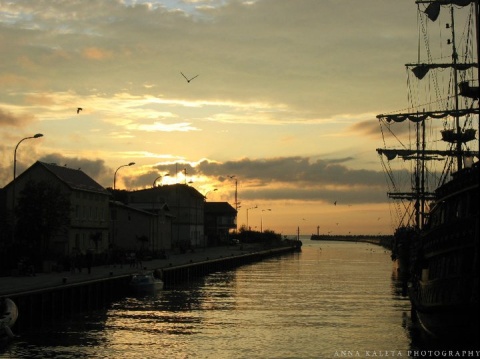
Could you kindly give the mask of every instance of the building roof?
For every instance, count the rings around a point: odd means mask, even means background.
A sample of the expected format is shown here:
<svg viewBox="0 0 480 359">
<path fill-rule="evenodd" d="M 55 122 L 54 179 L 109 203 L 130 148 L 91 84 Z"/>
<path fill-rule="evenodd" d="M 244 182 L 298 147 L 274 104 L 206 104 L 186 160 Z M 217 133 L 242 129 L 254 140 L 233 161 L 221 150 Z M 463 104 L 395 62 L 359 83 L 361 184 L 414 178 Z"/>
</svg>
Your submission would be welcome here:
<svg viewBox="0 0 480 359">
<path fill-rule="evenodd" d="M 197 190 L 193 187 L 186 184 L 175 184 L 171 185 L 167 185 L 159 186 L 151 188 L 137 190 L 131 192 L 132 194 L 139 193 L 153 193 L 161 195 L 165 195 L 173 193 L 175 191 L 180 191 L 184 193 L 188 194 L 193 197 L 204 198 L 204 196 Z"/>
<path fill-rule="evenodd" d="M 42 167 L 51 173 L 61 181 L 63 182 L 72 189 L 86 191 L 95 192 L 108 195 L 110 194 L 107 190 L 86 174 L 82 170 L 78 169 L 74 169 L 63 166 L 59 166 L 55 164 L 51 164 L 38 161 L 31 167 L 38 166 Z"/>
<path fill-rule="evenodd" d="M 205 213 L 210 214 L 227 214 L 236 215 L 237 211 L 227 202 L 205 202 Z"/>
</svg>

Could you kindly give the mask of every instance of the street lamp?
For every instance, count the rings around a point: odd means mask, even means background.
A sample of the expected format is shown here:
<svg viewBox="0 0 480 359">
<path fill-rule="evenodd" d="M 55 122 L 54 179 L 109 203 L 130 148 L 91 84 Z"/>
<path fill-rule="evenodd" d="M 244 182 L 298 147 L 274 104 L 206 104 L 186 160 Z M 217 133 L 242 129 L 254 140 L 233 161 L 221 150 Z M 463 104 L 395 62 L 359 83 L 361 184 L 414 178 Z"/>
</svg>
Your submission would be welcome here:
<svg viewBox="0 0 480 359">
<path fill-rule="evenodd" d="M 258 208 L 258 206 L 256 205 L 253 207 L 247 208 L 246 212 L 247 214 L 247 230 L 250 230 L 248 222 L 248 212 L 249 210 Z"/>
<path fill-rule="evenodd" d="M 13 176 L 13 180 L 15 180 L 16 176 L 16 156 L 17 150 L 21 142 L 28 139 L 33 139 L 41 137 L 43 137 L 43 134 L 39 133 L 37 134 L 33 135 L 35 136 L 26 137 L 19 141 L 16 146 L 14 152 L 14 167 Z"/>
<path fill-rule="evenodd" d="M 17 144 L 14 151 L 14 156 L 13 175 L 13 183 L 12 187 L 13 193 L 12 205 L 12 209 L 14 212 L 15 204 L 15 197 L 16 193 L 15 188 L 16 170 L 16 166 L 17 160 L 16 161 L 17 150 L 21 142 L 28 139 L 34 139 L 38 138 L 43 137 L 43 134 L 39 133 L 38 133 L 33 136 L 26 137 L 20 140 Z"/>
<path fill-rule="evenodd" d="M 261 228 L 260 232 L 263 233 L 263 215 L 261 215 Z M 271 209 L 262 209 L 262 212 L 267 211 L 271 211 Z"/>
<path fill-rule="evenodd" d="M 17 150 L 21 142 L 28 139 L 34 139 L 38 138 L 43 137 L 43 134 L 39 133 L 38 133 L 33 136 L 26 137 L 20 140 L 17 144 L 14 150 L 14 157 L 13 172 L 12 193 L 12 205 L 13 221 L 13 225 L 15 225 L 15 212 L 16 192 L 16 165 L 17 159 L 16 161 Z M 14 235 L 14 229 L 12 232 L 12 239 Z"/>
<path fill-rule="evenodd" d="M 165 173 L 162 177 L 162 175 L 157 177 L 153 182 L 152 188 L 153 187 L 155 187 L 155 182 L 156 184 L 157 180 L 161 179 L 166 176 L 169 176 L 169 173 L 166 174 Z"/>
<path fill-rule="evenodd" d="M 115 191 L 116 187 L 116 175 L 119 169 L 123 167 L 125 167 L 135 165 L 135 162 L 130 162 L 129 164 L 123 165 L 117 168 L 117 169 L 114 174 L 114 181 L 113 188 Z"/>
<path fill-rule="evenodd" d="M 210 190 L 206 192 L 204 196 L 205 200 L 207 199 L 207 194 L 213 191 L 217 191 L 217 188 Z"/>
<path fill-rule="evenodd" d="M 231 179 L 235 179 L 235 209 L 238 213 L 238 202 L 237 198 L 238 192 L 238 181 L 235 175 L 229 175 L 226 177 L 229 177 Z"/>
</svg>

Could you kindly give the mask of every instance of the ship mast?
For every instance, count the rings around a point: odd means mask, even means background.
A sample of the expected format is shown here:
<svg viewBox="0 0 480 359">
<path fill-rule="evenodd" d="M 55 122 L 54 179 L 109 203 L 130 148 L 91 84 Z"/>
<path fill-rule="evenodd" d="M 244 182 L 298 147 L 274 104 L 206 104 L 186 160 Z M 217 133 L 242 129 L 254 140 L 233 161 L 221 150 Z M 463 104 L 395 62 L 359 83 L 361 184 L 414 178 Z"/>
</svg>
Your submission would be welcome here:
<svg viewBox="0 0 480 359">
<path fill-rule="evenodd" d="M 451 42 L 452 46 L 452 57 L 454 81 L 454 92 L 455 106 L 455 110 L 458 111 L 459 107 L 458 79 L 458 71 L 457 69 L 458 55 L 456 47 L 455 29 L 454 10 L 453 6 L 451 4 L 450 8 L 451 22 L 451 27 L 450 25 L 452 36 Z M 459 140 L 461 131 L 460 126 L 460 120 L 458 114 L 455 117 L 455 127 L 458 138 L 456 143 L 457 157 L 456 155 L 457 163 L 457 170 L 462 170 L 462 158 L 461 154 L 462 146 L 462 142 Z"/>
<path fill-rule="evenodd" d="M 450 7 L 450 23 L 446 26 L 451 32 L 451 38 L 448 42 L 451 47 L 451 60 L 446 63 L 421 63 L 420 57 L 416 64 L 406 64 L 420 81 L 432 69 L 452 69 L 453 99 L 452 107 L 439 110 L 391 114 L 386 115 L 382 114 L 376 117 L 388 123 L 408 120 L 415 123 L 416 135 L 416 144 L 415 149 L 377 149 L 378 153 L 386 156 L 389 161 L 399 155 L 405 160 L 415 160 L 411 192 L 407 193 L 388 193 L 389 197 L 393 199 L 408 200 L 413 201 L 415 227 L 421 229 L 424 223 L 427 201 L 434 199 L 434 193 L 429 191 L 426 187 L 427 176 L 426 161 L 431 160 L 437 160 L 445 156 L 454 159 L 456 171 L 464 168 L 463 155 L 478 157 L 480 150 L 476 148 L 470 149 L 462 148 L 464 143 L 475 139 L 475 130 L 468 130 L 462 131 L 460 118 L 470 115 L 480 115 L 480 106 L 460 108 L 460 96 L 466 96 L 478 100 L 479 87 L 467 89 L 474 93 L 466 95 L 463 85 L 468 83 L 460 82 L 460 72 L 477 68 L 478 83 L 480 84 L 480 71 L 478 71 L 478 60 L 480 56 L 480 47 L 479 0 L 417 0 L 416 4 L 426 4 L 427 6 L 423 11 L 431 21 L 435 21 L 439 15 L 441 7 L 446 5 Z M 455 28 L 454 5 L 463 7 L 474 3 L 476 32 L 476 62 L 465 62 L 463 56 L 460 61 L 457 49 Z M 448 118 L 452 118 L 451 129 L 441 131 L 443 140 L 451 144 L 446 150 L 437 150 L 427 149 L 425 133 L 425 121 L 429 118 L 433 119 Z"/>
</svg>

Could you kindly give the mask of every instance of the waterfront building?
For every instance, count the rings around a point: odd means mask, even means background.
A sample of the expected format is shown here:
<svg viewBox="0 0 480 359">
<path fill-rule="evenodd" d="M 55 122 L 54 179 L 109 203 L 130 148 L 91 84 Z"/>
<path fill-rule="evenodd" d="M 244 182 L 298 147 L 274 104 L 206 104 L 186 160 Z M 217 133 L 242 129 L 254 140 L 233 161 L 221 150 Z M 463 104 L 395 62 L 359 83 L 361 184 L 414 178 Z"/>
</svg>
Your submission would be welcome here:
<svg viewBox="0 0 480 359">
<path fill-rule="evenodd" d="M 228 243 L 230 230 L 231 231 L 236 229 L 236 221 L 237 211 L 227 202 L 205 202 L 205 234 L 207 238 L 207 245 L 210 246 L 218 245 L 224 243 Z"/>
<path fill-rule="evenodd" d="M 166 203 L 137 203 L 131 206 L 118 201 L 110 201 L 110 211 L 111 215 L 110 228 L 110 247 L 113 249 L 147 252 L 153 254 L 158 254 L 163 252 L 172 248 L 171 238 L 172 234 L 172 216 L 169 208 Z"/>
<path fill-rule="evenodd" d="M 174 184 L 161 186 L 129 192 L 128 197 L 128 205 L 146 210 L 150 207 L 154 207 L 160 204 L 167 204 L 172 217 L 172 228 L 171 232 L 172 238 L 172 246 L 181 248 L 198 247 L 205 247 L 206 243 L 204 233 L 204 203 L 205 197 L 194 188 L 185 184 Z"/>
<path fill-rule="evenodd" d="M 71 254 L 75 250 L 84 253 L 89 249 L 99 253 L 105 251 L 108 245 L 109 215 L 109 204 L 110 193 L 80 169 L 75 169 L 54 164 L 37 161 L 3 189 L 3 203 L 4 213 L 10 213 L 11 227 L 19 219 L 14 216 L 14 209 L 17 205 L 22 192 L 29 183 L 45 183 L 56 191 L 70 203 L 69 221 L 53 234 L 49 240 L 48 247 L 51 256 L 59 257 Z M 13 234 L 7 238 L 2 238 L 3 241 L 16 241 Z"/>
</svg>

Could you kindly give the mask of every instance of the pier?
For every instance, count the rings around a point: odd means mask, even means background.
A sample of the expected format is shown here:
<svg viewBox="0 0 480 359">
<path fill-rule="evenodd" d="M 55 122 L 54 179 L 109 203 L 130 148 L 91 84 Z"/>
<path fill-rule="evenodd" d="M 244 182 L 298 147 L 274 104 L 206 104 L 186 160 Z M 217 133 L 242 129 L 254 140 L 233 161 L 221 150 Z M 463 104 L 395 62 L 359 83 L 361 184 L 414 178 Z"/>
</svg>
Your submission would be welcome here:
<svg viewBox="0 0 480 359">
<path fill-rule="evenodd" d="M 387 249 L 392 249 L 393 235 L 376 235 L 378 236 L 370 235 L 331 235 L 327 234 L 323 235 L 317 235 L 312 235 L 311 240 L 322 241 L 339 241 L 356 242 L 360 242 L 369 243 L 381 246 Z"/>
<path fill-rule="evenodd" d="M 296 248 L 289 246 L 265 249 L 245 246 L 232 246 L 203 249 L 197 252 L 181 254 L 172 254 L 169 258 L 144 262 L 140 268 L 127 265 L 119 266 L 101 266 L 93 267 L 89 275 L 84 268 L 83 273 L 58 272 L 50 273 L 40 273 L 30 277 L 0 277 L 0 296 L 11 298 L 17 305 L 19 312 L 18 320 L 14 327 L 17 331 L 34 326 L 43 325 L 60 320 L 68 319 L 72 314 L 85 313 L 93 310 L 105 308 L 114 301 L 129 295 L 129 282 L 132 275 L 143 270 L 154 271 L 162 277 L 166 289 L 174 289 L 176 285 L 214 272 L 232 269 L 242 265 L 260 261 L 267 258 L 286 254 L 294 252 Z"/>
</svg>

